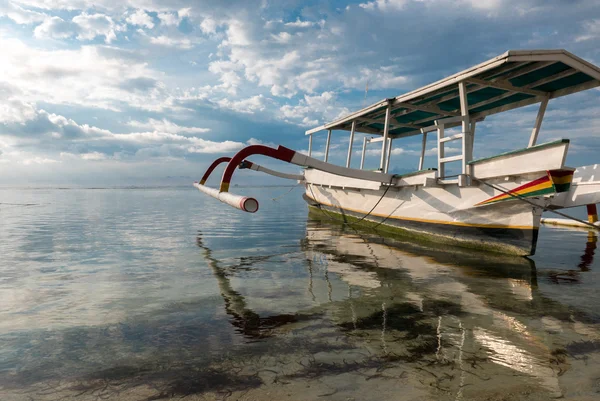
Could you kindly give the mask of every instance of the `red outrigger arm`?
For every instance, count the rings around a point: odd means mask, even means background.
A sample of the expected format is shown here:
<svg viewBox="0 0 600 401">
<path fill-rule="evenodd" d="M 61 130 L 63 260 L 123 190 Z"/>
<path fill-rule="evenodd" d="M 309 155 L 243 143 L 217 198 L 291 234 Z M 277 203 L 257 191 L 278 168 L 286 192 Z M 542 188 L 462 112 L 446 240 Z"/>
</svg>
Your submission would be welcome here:
<svg viewBox="0 0 600 401">
<path fill-rule="evenodd" d="M 231 158 L 223 174 L 220 186 L 220 192 L 228 192 L 232 176 L 236 168 L 244 161 L 246 157 L 253 155 L 263 155 L 290 163 L 293 157 L 296 152 L 290 149 L 280 146 L 276 149 L 261 145 L 251 145 L 241 150 Z"/>
<path fill-rule="evenodd" d="M 216 167 L 220 164 L 226 162 L 228 162 L 232 159 L 229 157 L 222 157 L 217 159 L 209 166 L 199 183 L 200 185 L 204 185 L 207 180 Z"/>
<path fill-rule="evenodd" d="M 279 145 L 277 149 L 261 145 L 251 145 L 241 150 L 231 158 L 222 157 L 214 161 L 208 169 L 199 183 L 194 183 L 195 188 L 234 207 L 252 213 L 258 211 L 258 203 L 255 199 L 232 194 L 228 192 L 232 176 L 236 168 L 249 168 L 269 173 L 273 171 L 261 167 L 244 160 L 250 155 L 263 155 L 289 163 L 301 166 L 311 167 L 337 175 L 379 182 L 392 183 L 393 175 L 356 169 L 347 168 L 327 163 L 302 154 L 288 148 Z M 228 163 L 222 177 L 219 190 L 207 187 L 204 184 L 214 169 L 220 164 L 226 162 Z M 303 178 L 301 176 L 274 172 L 278 176 L 293 179 Z"/>
</svg>

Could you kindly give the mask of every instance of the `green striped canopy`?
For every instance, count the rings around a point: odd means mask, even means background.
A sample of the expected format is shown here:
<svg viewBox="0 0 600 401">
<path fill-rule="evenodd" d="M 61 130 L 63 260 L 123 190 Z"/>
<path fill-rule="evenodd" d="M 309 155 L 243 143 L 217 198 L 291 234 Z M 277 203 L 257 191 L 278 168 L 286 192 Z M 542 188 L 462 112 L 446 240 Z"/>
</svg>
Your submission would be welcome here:
<svg viewBox="0 0 600 401">
<path fill-rule="evenodd" d="M 470 120 L 480 120 L 490 115 L 540 102 L 547 98 L 552 99 L 596 87 L 600 85 L 600 68 L 564 50 L 510 50 L 499 56 L 451 76 L 398 97 L 384 100 L 332 122 L 307 131 L 307 135 L 323 130 L 350 130 L 353 122 L 357 132 L 383 135 L 386 108 L 391 105 L 389 136 L 393 138 L 405 137 L 421 133 L 421 129 L 433 125 L 435 120 L 461 115 L 458 82 L 465 82 Z"/>
</svg>

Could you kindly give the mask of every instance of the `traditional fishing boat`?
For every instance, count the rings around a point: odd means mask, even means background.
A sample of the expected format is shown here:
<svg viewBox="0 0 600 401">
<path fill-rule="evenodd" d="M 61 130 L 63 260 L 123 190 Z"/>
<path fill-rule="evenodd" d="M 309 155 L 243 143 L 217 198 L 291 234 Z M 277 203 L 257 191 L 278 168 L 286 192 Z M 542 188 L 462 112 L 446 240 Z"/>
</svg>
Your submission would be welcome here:
<svg viewBox="0 0 600 401">
<path fill-rule="evenodd" d="M 281 146 L 274 148 L 261 145 L 250 145 L 233 156 L 216 159 L 195 187 L 207 194 L 246 212 L 258 211 L 257 199 L 229 193 L 229 184 L 236 168 L 246 168 L 301 182 L 305 185 L 304 197 L 311 208 L 340 216 L 350 223 L 430 238 L 436 241 L 519 255 L 534 255 L 542 212 L 587 205 L 590 225 L 594 227 L 597 220 L 596 204 L 600 199 L 600 165 L 593 165 L 574 168 L 565 165 L 570 140 L 564 139 L 538 144 L 538 137 L 547 105 L 550 100 L 600 86 L 600 68 L 564 50 L 510 51 L 451 76 L 398 97 L 385 99 L 345 117 L 306 131 L 309 143 L 307 155 Z M 473 159 L 473 149 L 476 124 L 488 116 L 539 103 L 539 109 L 526 147 L 484 158 Z M 418 135 L 422 138 L 419 162 L 414 172 L 396 175 L 389 172 L 393 141 Z M 349 146 L 345 166 L 328 163 L 332 131 L 349 131 Z M 301 174 L 290 174 L 274 171 L 245 159 L 253 155 L 261 155 L 304 167 Z M 363 169 L 367 145 L 380 143 L 380 166 L 375 172 Z M 313 135 L 326 131 L 327 137 L 323 161 L 312 157 Z M 424 168 L 428 135 L 434 136 L 437 147 L 435 168 Z M 355 133 L 364 135 L 359 169 L 350 167 Z M 218 190 L 205 186 L 206 180 L 220 163 L 227 163 Z M 459 142 L 461 147 L 445 147 Z"/>
</svg>

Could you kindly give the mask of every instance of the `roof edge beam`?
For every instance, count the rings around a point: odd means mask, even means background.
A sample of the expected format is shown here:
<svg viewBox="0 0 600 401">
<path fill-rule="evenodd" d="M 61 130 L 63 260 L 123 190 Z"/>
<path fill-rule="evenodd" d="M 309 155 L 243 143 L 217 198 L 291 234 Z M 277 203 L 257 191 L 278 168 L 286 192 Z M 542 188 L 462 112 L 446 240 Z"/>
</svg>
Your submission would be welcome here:
<svg viewBox="0 0 600 401">
<path fill-rule="evenodd" d="M 552 62 L 541 62 L 514 72 L 502 78 L 504 80 L 512 79 L 526 74 L 540 69 L 553 64 L 557 61 Z M 430 102 L 423 104 L 428 106 L 441 103 L 453 99 L 460 97 L 458 94 L 450 94 L 434 100 Z M 475 92 L 484 88 L 484 86 L 477 85 L 471 88 L 467 88 L 467 93 Z"/>
<path fill-rule="evenodd" d="M 392 130 L 398 128 L 413 128 L 418 129 L 422 127 L 413 124 L 399 123 L 394 119 L 395 118 L 390 118 L 390 122 L 392 120 L 396 121 L 394 124 L 390 124 L 389 128 Z M 358 118 L 354 121 L 358 121 L 360 125 L 369 124 L 385 124 L 385 121 L 383 121 L 367 118 Z"/>
<path fill-rule="evenodd" d="M 542 62 L 538 62 L 534 64 L 516 70 L 504 76 L 500 77 L 494 76 L 498 74 L 493 74 L 490 80 L 494 81 L 495 80 L 508 80 L 519 77 L 528 73 L 533 72 L 551 65 L 556 63 L 556 61 L 544 61 Z M 503 72 L 499 72 L 500 75 Z"/>
<path fill-rule="evenodd" d="M 341 118 L 328 124 L 323 125 L 324 129 L 339 129 L 338 125 L 339 126 L 378 109 L 386 106 L 390 103 L 390 99 L 386 99 L 366 108 L 358 111 L 348 115 L 348 116 Z"/>
<path fill-rule="evenodd" d="M 508 61 L 541 61 L 552 60 L 559 61 L 594 78 L 600 80 L 600 70 L 599 70 L 590 64 L 569 53 L 569 55 L 564 51 L 558 56 L 549 54 L 545 55 L 536 55 L 530 56 L 526 55 L 520 56 L 508 56 Z"/>
<path fill-rule="evenodd" d="M 511 92 L 522 93 L 528 94 L 536 96 L 546 96 L 547 92 L 530 89 L 523 87 L 517 87 L 513 85 L 508 81 L 502 80 L 490 81 L 474 78 L 469 78 L 466 82 L 477 84 L 483 86 L 492 87 L 497 89 L 506 90 Z"/>
<path fill-rule="evenodd" d="M 457 116 L 461 114 L 459 113 L 450 111 L 446 111 L 434 106 L 420 105 L 415 105 L 408 103 L 402 102 L 398 102 L 394 101 L 392 104 L 394 108 L 404 108 L 415 111 L 421 111 L 428 112 L 436 114 L 452 116 Z"/>
</svg>

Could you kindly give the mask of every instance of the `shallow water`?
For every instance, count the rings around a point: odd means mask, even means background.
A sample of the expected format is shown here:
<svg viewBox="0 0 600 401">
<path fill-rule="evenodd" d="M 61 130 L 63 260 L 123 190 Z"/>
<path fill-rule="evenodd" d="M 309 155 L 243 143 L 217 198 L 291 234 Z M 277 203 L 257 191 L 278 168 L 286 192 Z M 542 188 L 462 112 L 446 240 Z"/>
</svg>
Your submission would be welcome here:
<svg viewBox="0 0 600 401">
<path fill-rule="evenodd" d="M 110 399 L 137 400 L 169 399 L 290 400 L 543 400 L 560 397 L 577 400 L 600 398 L 600 262 L 595 259 L 597 237 L 585 231 L 542 228 L 537 255 L 531 259 L 480 254 L 467 250 L 390 239 L 309 217 L 298 188 L 238 188 L 237 192 L 256 196 L 261 203 L 259 212 L 253 215 L 234 210 L 189 188 L 158 188 L 150 189 L 0 189 L 0 400 Z"/>
</svg>

